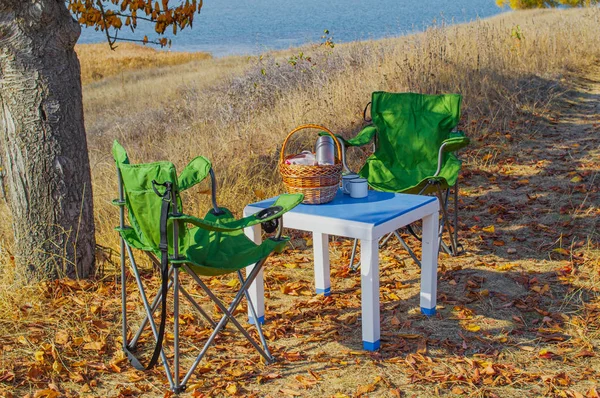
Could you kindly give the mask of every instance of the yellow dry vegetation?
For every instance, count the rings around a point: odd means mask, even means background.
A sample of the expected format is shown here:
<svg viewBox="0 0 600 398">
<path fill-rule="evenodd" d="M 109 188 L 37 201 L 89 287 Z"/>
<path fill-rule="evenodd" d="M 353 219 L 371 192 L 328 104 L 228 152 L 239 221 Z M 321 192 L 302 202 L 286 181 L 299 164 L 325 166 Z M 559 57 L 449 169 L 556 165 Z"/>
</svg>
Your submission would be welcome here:
<svg viewBox="0 0 600 398">
<path fill-rule="evenodd" d="M 81 69 L 82 83 L 84 84 L 104 78 L 119 74 L 123 72 L 177 65 L 200 60 L 206 60 L 211 58 L 210 53 L 196 52 L 176 52 L 157 49 L 150 46 L 146 46 L 130 43 L 118 43 L 115 50 L 111 50 L 108 43 L 99 43 L 97 44 L 78 44 L 75 48 L 81 64 Z"/>
<path fill-rule="evenodd" d="M 474 139 L 474 152 L 468 152 L 466 162 L 480 168 L 495 167 L 496 161 L 484 157 L 490 151 L 477 145 L 478 140 L 491 135 L 510 136 L 521 118 L 537 119 L 546 117 L 548 105 L 563 94 L 558 86 L 561 74 L 589 66 L 600 56 L 600 11 L 596 9 L 518 11 L 464 25 L 432 27 L 423 33 L 398 38 L 341 44 L 332 48 L 318 45 L 249 57 L 226 57 L 130 72 L 120 78 L 104 79 L 84 87 L 85 116 L 92 162 L 98 242 L 104 246 L 117 247 L 116 236 L 112 233 L 115 211 L 109 204 L 116 191 L 116 181 L 110 155 L 111 142 L 116 138 L 129 150 L 135 162 L 169 159 L 181 170 L 194 156 L 202 155 L 211 160 L 220 181 L 219 201 L 239 214 L 243 204 L 282 192 L 277 166 L 281 145 L 287 133 L 300 124 L 317 123 L 346 136 L 352 136 L 363 126 L 362 113 L 373 91 L 407 91 L 427 93 L 458 92 L 464 95 L 461 129 Z M 207 195 L 194 195 L 189 211 L 197 213 L 208 209 Z M 292 150 L 305 149 L 314 139 L 307 131 Z M 355 168 L 368 153 L 353 149 L 349 156 Z"/>
</svg>

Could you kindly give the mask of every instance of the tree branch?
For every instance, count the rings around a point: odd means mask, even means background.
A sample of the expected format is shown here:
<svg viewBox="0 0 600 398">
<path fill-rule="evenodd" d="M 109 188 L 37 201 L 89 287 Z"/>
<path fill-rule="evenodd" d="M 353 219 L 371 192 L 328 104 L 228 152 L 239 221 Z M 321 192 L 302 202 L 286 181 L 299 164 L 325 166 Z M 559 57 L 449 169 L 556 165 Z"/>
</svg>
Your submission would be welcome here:
<svg viewBox="0 0 600 398">
<path fill-rule="evenodd" d="M 111 50 L 115 50 L 114 44 L 115 40 L 111 41 L 111 37 L 109 34 L 108 29 L 108 25 L 106 20 L 106 16 L 103 4 L 101 0 L 97 0 L 97 3 L 100 8 L 104 25 L 104 30 Z"/>
<path fill-rule="evenodd" d="M 113 11 L 113 14 L 119 16 L 123 17 L 127 17 L 134 18 L 132 14 L 127 14 L 115 11 Z M 155 23 L 156 21 L 146 17 L 136 15 L 135 18 L 141 20 Z M 161 12 L 158 14 L 162 13 L 164 12 Z"/>
<path fill-rule="evenodd" d="M 109 36 L 113 41 L 111 42 L 116 43 L 114 42 L 118 41 L 137 42 L 146 44 L 163 45 L 157 40 L 147 40 L 137 39 L 123 38 L 119 38 L 116 36 Z"/>
</svg>

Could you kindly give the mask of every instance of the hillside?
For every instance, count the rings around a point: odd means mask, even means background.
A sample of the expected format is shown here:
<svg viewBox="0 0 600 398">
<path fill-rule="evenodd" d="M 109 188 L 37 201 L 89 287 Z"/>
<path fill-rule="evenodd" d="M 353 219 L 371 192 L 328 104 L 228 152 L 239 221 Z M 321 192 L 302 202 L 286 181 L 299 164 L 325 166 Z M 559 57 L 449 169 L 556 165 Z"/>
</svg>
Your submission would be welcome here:
<svg viewBox="0 0 600 398">
<path fill-rule="evenodd" d="M 205 53 L 175 52 L 161 51 L 151 47 L 129 43 L 119 43 L 113 51 L 107 43 L 99 43 L 97 44 L 84 44 L 76 45 L 76 51 L 81 64 L 81 71 L 82 83 L 85 84 L 132 71 L 139 72 L 143 70 L 159 68 L 187 63 L 198 60 L 204 60 L 212 58 L 209 54 Z"/>
<path fill-rule="evenodd" d="M 293 234 L 293 246 L 267 266 L 267 335 L 279 362 L 267 368 L 253 355 L 228 348 L 239 340 L 225 336 L 192 380 L 194 396 L 350 396 L 599 397 L 600 384 L 600 238 L 598 233 L 600 148 L 600 9 L 515 12 L 465 25 L 434 27 L 423 33 L 405 37 L 331 46 L 325 43 L 257 57 L 197 58 L 185 63 L 165 61 L 160 66 L 108 74 L 84 85 L 85 113 L 93 175 L 99 263 L 98 279 L 89 282 L 57 281 L 12 290 L 11 235 L 6 209 L 0 209 L 0 261 L 2 266 L 0 394 L 12 396 L 128 396 L 163 396 L 165 381 L 161 369 L 144 374 L 132 370 L 120 353 L 119 289 L 115 282 L 118 242 L 114 228 L 119 218 L 110 200 L 116 198 L 116 175 L 109 147 L 118 138 L 136 162 L 170 159 L 180 168 L 198 154 L 212 160 L 220 183 L 219 201 L 239 215 L 245 204 L 282 192 L 277 164 L 281 143 L 290 129 L 307 122 L 317 122 L 349 137 L 361 129 L 363 111 L 372 91 L 459 92 L 464 97 L 461 127 L 473 141 L 462 154 L 460 236 L 467 252 L 458 258 L 440 256 L 438 317 L 426 318 L 418 314 L 419 270 L 398 245 L 387 246 L 381 253 L 382 349 L 375 354 L 360 351 L 360 275 L 349 271 L 347 265 L 352 242 L 338 238 L 331 242 L 332 296 L 326 299 L 312 295 L 312 244 L 309 236 Z M 210 202 L 203 185 L 185 196 L 188 214 L 204 214 Z M 350 151 L 354 168 L 368 155 L 367 149 Z M 226 292 L 229 278 L 212 281 L 218 292 Z M 309 136 L 295 147 L 315 141 Z"/>
</svg>

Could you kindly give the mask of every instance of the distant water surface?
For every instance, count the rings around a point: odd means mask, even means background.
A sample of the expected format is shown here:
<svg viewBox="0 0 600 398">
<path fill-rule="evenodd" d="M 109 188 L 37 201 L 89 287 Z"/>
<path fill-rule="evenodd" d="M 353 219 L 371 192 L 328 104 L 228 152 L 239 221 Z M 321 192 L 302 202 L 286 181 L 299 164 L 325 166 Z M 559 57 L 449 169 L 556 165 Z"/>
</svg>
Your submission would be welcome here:
<svg viewBox="0 0 600 398">
<path fill-rule="evenodd" d="M 215 56 L 255 54 L 271 50 L 284 49 L 312 42 L 319 42 L 325 29 L 329 30 L 335 43 L 397 36 L 422 30 L 436 22 L 461 23 L 498 14 L 504 11 L 497 7 L 494 0 L 286 0 L 205 0 L 201 14 L 196 15 L 193 28 L 180 31 L 173 39 L 172 51 L 201 51 L 210 52 Z M 152 26 L 139 21 L 137 33 L 133 34 L 124 27 L 120 37 L 141 38 L 146 34 L 151 39 L 156 37 Z M 91 43 L 106 40 L 104 35 L 89 28 L 84 28 L 79 43 Z"/>
</svg>

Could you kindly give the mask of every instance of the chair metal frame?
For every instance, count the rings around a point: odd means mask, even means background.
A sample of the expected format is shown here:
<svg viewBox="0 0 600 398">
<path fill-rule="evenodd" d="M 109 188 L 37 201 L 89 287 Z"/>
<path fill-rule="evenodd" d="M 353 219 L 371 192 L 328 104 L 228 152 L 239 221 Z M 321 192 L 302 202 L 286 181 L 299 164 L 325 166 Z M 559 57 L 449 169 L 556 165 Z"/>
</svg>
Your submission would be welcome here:
<svg viewBox="0 0 600 398">
<path fill-rule="evenodd" d="M 168 291 L 173 291 L 173 370 L 169 365 L 163 344 L 160 355 L 169 384 L 171 390 L 177 394 L 185 391 L 187 383 L 220 331 L 230 322 L 240 331 L 264 359 L 268 365 L 275 361 L 268 348 L 254 305 L 251 300 L 248 289 L 262 269 L 269 255 L 254 265 L 244 278 L 241 271 L 236 271 L 241 287 L 228 307 L 212 293 L 208 287 L 192 269 L 186 264 L 170 264 L 168 274 L 169 278 Z M 120 235 L 120 244 L 122 320 L 122 329 L 123 349 L 126 353 L 130 350 L 134 350 L 145 328 L 149 323 L 155 342 L 158 338 L 156 322 L 153 317 L 159 306 L 162 296 L 160 290 L 151 303 L 142 282 L 141 276 L 130 245 Z M 181 381 L 180 364 L 179 318 L 180 304 L 179 293 L 183 295 L 187 300 L 214 329 L 188 371 Z M 146 314 L 133 338 L 128 343 L 127 308 L 127 271 L 125 251 L 130 263 L 130 268 L 135 279 Z M 199 285 L 206 294 L 217 306 L 223 314 L 219 321 L 215 322 L 183 287 L 180 280 L 180 266 Z M 249 311 L 253 316 L 254 322 L 261 344 L 258 344 L 235 318 L 233 314 L 245 296 L 247 300 Z M 119 199 L 113 203 L 119 205 L 120 229 L 129 228 L 125 224 L 125 201 L 124 188 L 120 170 L 117 168 L 119 191 Z M 178 247 L 178 220 L 173 218 L 173 257 L 169 260 L 179 258 Z M 214 173 L 211 167 L 210 174 L 212 185 L 212 198 L 213 211 L 220 212 L 216 199 L 216 181 Z M 171 192 L 172 214 L 178 213 L 177 204 L 177 192 Z M 278 221 L 275 233 L 275 240 L 281 238 L 282 230 L 282 223 Z M 160 266 L 160 262 L 152 252 L 146 252 L 154 265 Z"/>
</svg>

